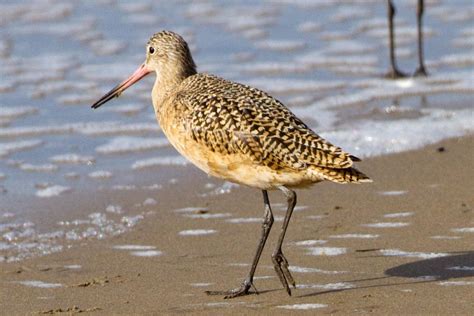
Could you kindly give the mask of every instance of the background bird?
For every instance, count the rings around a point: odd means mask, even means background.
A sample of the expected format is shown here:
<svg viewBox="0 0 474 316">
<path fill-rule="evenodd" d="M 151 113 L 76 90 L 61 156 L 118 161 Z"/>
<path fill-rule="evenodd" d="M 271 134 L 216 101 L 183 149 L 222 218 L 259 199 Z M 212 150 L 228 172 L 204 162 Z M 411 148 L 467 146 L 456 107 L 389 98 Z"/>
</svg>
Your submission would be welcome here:
<svg viewBox="0 0 474 316">
<path fill-rule="evenodd" d="M 394 22 L 394 18 L 396 13 L 396 9 L 394 5 L 392 0 L 387 0 L 387 12 L 389 32 L 389 51 L 390 63 L 389 70 L 386 74 L 385 77 L 394 79 L 408 76 L 404 72 L 400 71 L 396 63 L 395 50 L 395 41 Z M 423 40 L 422 21 L 424 10 L 424 0 L 417 0 L 417 9 L 416 13 L 417 19 L 417 29 L 418 39 L 417 43 L 418 51 L 418 66 L 413 75 L 416 76 L 427 76 L 427 72 L 424 63 L 423 44 Z"/>
</svg>

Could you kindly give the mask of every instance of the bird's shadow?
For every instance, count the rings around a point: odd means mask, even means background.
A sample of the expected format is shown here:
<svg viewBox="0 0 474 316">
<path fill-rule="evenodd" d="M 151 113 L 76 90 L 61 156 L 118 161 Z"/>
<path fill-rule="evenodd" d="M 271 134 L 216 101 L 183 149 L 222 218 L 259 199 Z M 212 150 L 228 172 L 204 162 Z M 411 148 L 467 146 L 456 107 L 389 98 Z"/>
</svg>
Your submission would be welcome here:
<svg viewBox="0 0 474 316">
<path fill-rule="evenodd" d="M 474 266 L 474 252 L 463 252 L 460 254 L 442 257 L 418 261 L 405 264 L 386 270 L 384 274 L 391 276 L 411 278 L 417 278 L 425 276 L 435 276 L 437 280 L 447 280 L 457 278 L 474 277 L 474 271 L 472 267 Z"/>
<path fill-rule="evenodd" d="M 383 271 L 386 276 L 344 281 L 353 283 L 362 282 L 373 282 L 373 284 L 358 286 L 352 288 L 338 289 L 314 292 L 301 295 L 298 297 L 304 297 L 315 296 L 330 293 L 370 288 L 374 288 L 413 284 L 434 282 L 445 281 L 458 278 L 474 277 L 474 251 L 469 251 L 465 252 L 458 252 L 448 256 L 422 260 L 404 264 Z M 410 278 L 406 282 L 396 279 L 396 281 L 388 283 L 387 281 L 394 277 Z"/>
</svg>

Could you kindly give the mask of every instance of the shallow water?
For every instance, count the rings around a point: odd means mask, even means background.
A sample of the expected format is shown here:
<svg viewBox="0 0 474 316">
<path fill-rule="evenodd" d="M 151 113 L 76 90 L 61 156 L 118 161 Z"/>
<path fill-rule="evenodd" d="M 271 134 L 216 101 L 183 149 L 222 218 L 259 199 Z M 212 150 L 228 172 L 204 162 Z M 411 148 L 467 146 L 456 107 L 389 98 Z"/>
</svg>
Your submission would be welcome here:
<svg viewBox="0 0 474 316">
<path fill-rule="evenodd" d="M 472 109 L 474 50 L 474 10 L 469 1 L 429 1 L 425 19 L 425 54 L 429 77 L 392 81 L 381 78 L 387 68 L 385 5 L 379 1 L 362 1 L 352 4 L 336 1 L 178 1 L 70 1 L 39 0 L 30 2 L 4 1 L 0 5 L 0 260 L 4 251 L 10 255 L 2 260 L 16 260 L 29 256 L 34 248 L 36 254 L 62 250 L 64 246 L 56 240 L 78 240 L 111 236 L 129 230 L 146 216 L 138 207 L 115 212 L 114 204 L 71 219 L 71 215 L 55 215 L 46 221 L 36 221 L 33 215 L 39 210 L 35 202 L 19 208 L 19 200 L 58 199 L 100 189 L 123 190 L 138 188 L 158 190 L 186 172 L 186 163 L 168 144 L 156 123 L 150 103 L 151 76 L 129 90 L 121 97 L 94 111 L 90 109 L 90 104 L 133 71 L 144 59 L 144 45 L 151 34 L 162 29 L 176 30 L 189 42 L 200 71 L 205 71 L 265 89 L 284 102 L 299 116 L 323 136 L 354 154 L 363 157 L 392 153 L 412 149 L 450 137 L 472 133 L 474 117 Z M 416 30 L 414 1 L 398 1 L 397 48 L 400 69 L 411 73 L 416 67 Z M 214 188 L 210 185 L 205 191 L 210 195 L 230 192 L 232 185 Z M 156 175 L 153 183 L 148 182 L 151 173 Z"/>
</svg>

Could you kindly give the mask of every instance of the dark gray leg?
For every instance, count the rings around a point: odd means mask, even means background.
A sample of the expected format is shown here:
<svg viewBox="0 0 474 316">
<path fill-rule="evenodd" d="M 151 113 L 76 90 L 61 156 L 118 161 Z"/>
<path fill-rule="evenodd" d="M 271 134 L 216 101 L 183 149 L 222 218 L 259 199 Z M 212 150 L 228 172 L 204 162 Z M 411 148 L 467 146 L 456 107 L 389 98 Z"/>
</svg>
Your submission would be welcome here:
<svg viewBox="0 0 474 316">
<path fill-rule="evenodd" d="M 278 188 L 284 193 L 287 198 L 287 209 L 282 228 L 275 251 L 272 255 L 272 261 L 273 261 L 275 270 L 282 284 L 286 290 L 289 296 L 291 295 L 291 291 L 288 284 L 290 284 L 295 288 L 295 282 L 288 269 L 289 265 L 287 260 L 283 254 L 281 249 L 288 225 L 295 206 L 297 198 L 295 192 L 283 186 Z"/>
<path fill-rule="evenodd" d="M 394 24 L 393 20 L 396 13 L 396 10 L 391 0 L 387 0 L 388 25 L 389 27 L 389 48 L 390 60 L 389 71 L 385 75 L 386 78 L 396 79 L 397 78 L 405 77 L 406 75 L 399 70 L 396 64 L 395 55 L 395 51 L 394 28 Z"/>
<path fill-rule="evenodd" d="M 418 40 L 418 58 L 419 64 L 414 74 L 416 76 L 427 76 L 427 72 L 424 65 L 423 42 L 422 23 L 422 19 L 424 11 L 424 0 L 418 0 L 417 11 L 417 18 Z"/>
<path fill-rule="evenodd" d="M 225 295 L 224 298 L 232 298 L 249 294 L 250 287 L 253 287 L 256 293 L 258 293 L 255 288 L 253 284 L 253 279 L 257 266 L 260 257 L 264 247 L 274 220 L 268 196 L 268 192 L 266 190 L 262 190 L 265 207 L 264 220 L 262 226 L 262 233 L 257 249 L 251 268 L 247 277 L 239 288 L 234 289 L 229 291 L 205 291 L 209 295 Z"/>
</svg>

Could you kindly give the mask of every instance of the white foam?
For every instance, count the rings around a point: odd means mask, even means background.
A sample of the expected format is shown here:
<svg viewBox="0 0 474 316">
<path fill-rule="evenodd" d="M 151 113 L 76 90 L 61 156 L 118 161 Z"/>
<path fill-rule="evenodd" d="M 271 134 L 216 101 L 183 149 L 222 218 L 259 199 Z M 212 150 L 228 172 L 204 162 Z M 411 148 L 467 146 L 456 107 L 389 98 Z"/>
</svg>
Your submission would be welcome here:
<svg viewBox="0 0 474 316">
<path fill-rule="evenodd" d="M 58 283 L 49 283 L 41 281 L 35 280 L 28 280 L 24 281 L 17 281 L 16 283 L 31 287 L 44 288 L 58 288 L 63 286 L 62 284 Z"/>
<path fill-rule="evenodd" d="M 112 177 L 113 176 L 112 172 L 103 170 L 99 170 L 92 172 L 88 174 L 88 177 L 94 179 L 107 179 Z"/>
<path fill-rule="evenodd" d="M 80 269 L 83 267 L 80 265 L 76 264 L 73 264 L 69 265 L 64 265 L 64 268 L 74 270 Z"/>
<path fill-rule="evenodd" d="M 453 53 L 455 54 L 451 54 L 444 56 L 443 55 L 437 63 L 440 65 L 449 66 L 470 66 L 474 65 L 474 58 L 471 53 Z"/>
<path fill-rule="evenodd" d="M 121 206 L 119 205 L 108 205 L 105 211 L 109 213 L 118 214 L 122 214 L 123 212 L 123 210 Z"/>
<path fill-rule="evenodd" d="M 438 282 L 439 285 L 444 286 L 463 286 L 474 285 L 474 281 L 441 281 L 443 282 Z"/>
<path fill-rule="evenodd" d="M 51 172 L 56 171 L 58 170 L 58 166 L 53 164 L 44 164 L 38 165 L 26 163 L 22 163 L 18 166 L 21 170 L 31 172 Z"/>
<path fill-rule="evenodd" d="M 194 230 L 184 230 L 179 232 L 178 234 L 182 236 L 193 236 L 208 235 L 212 234 L 217 233 L 217 231 L 212 229 L 207 229 L 209 230 L 203 229 L 198 229 Z"/>
<path fill-rule="evenodd" d="M 195 219 L 211 219 L 224 218 L 232 216 L 232 214 L 228 213 L 206 213 L 204 214 L 184 214 L 183 216 Z"/>
<path fill-rule="evenodd" d="M 133 256 L 144 257 L 149 257 L 158 256 L 162 255 L 162 252 L 157 250 L 146 250 L 142 251 L 132 251 L 129 253 Z"/>
<path fill-rule="evenodd" d="M 298 212 L 306 210 L 310 207 L 308 206 L 303 205 L 299 206 L 295 206 L 294 208 L 294 212 Z M 286 212 L 286 205 L 284 209 Z"/>
<path fill-rule="evenodd" d="M 167 146 L 169 146 L 169 141 L 165 138 L 151 138 L 135 137 L 124 136 L 120 137 L 113 138 L 107 143 L 96 148 L 96 151 L 103 154 L 114 154 L 121 153 L 134 152 L 155 149 Z"/>
<path fill-rule="evenodd" d="M 329 238 L 342 239 L 347 239 L 345 238 L 352 239 L 370 239 L 377 238 L 380 236 L 377 234 L 342 234 L 340 235 L 330 235 Z"/>
<path fill-rule="evenodd" d="M 415 258 L 428 259 L 444 257 L 450 255 L 447 253 L 436 253 L 430 252 L 432 253 L 420 252 L 410 252 L 404 251 L 397 249 L 381 249 L 380 253 L 385 256 L 393 256 L 402 257 Z"/>
<path fill-rule="evenodd" d="M 121 222 L 127 227 L 132 227 L 138 224 L 144 217 L 143 215 L 135 215 L 133 216 L 124 216 L 121 218 Z"/>
<path fill-rule="evenodd" d="M 95 162 L 95 158 L 92 156 L 85 155 L 81 155 L 74 153 L 65 153 L 67 154 L 56 155 L 52 157 L 48 158 L 52 161 L 56 163 L 75 164 L 87 164 Z"/>
<path fill-rule="evenodd" d="M 314 220 L 320 220 L 327 217 L 327 215 L 308 215 L 310 216 L 306 216 L 306 218 Z"/>
<path fill-rule="evenodd" d="M 351 55 L 358 54 L 362 54 L 376 51 L 376 46 L 367 45 L 367 43 L 350 39 L 347 40 L 344 40 L 329 42 L 327 46 L 322 50 L 326 54 Z"/>
<path fill-rule="evenodd" d="M 84 122 L 60 124 L 43 126 L 25 126 L 4 128 L 0 129 L 0 137 L 13 137 L 34 135 L 55 134 L 77 133 L 91 136 L 112 135 L 124 135 L 141 134 L 149 132 L 155 132 L 159 131 L 158 125 L 154 123 L 138 123 L 124 124 L 119 122 L 109 121 L 104 121 L 100 122 Z"/>
<path fill-rule="evenodd" d="M 55 185 L 42 189 L 41 189 L 36 192 L 36 196 L 43 198 L 48 198 L 58 196 L 64 193 L 72 191 L 71 190 L 71 188 L 59 185 Z"/>
<path fill-rule="evenodd" d="M 452 232 L 465 233 L 474 233 L 474 227 L 465 227 L 463 228 L 457 228 L 451 229 Z"/>
<path fill-rule="evenodd" d="M 161 157 L 147 158 L 149 159 L 138 160 L 132 164 L 131 168 L 134 170 L 138 170 L 146 168 L 154 167 L 159 166 L 184 166 L 189 164 L 188 160 L 181 156 L 159 156 Z"/>
<path fill-rule="evenodd" d="M 295 242 L 295 245 L 300 246 L 307 246 L 318 245 L 327 243 L 327 241 L 325 240 L 305 240 L 301 241 Z"/>
<path fill-rule="evenodd" d="M 295 266 L 289 266 L 289 270 L 292 272 L 301 273 L 312 273 L 331 274 L 335 274 L 348 273 L 345 271 L 329 271 L 316 268 L 312 268 Z"/>
<path fill-rule="evenodd" d="M 275 278 L 275 276 L 256 276 L 255 275 L 254 280 L 257 280 L 261 279 L 259 280 L 270 279 Z"/>
<path fill-rule="evenodd" d="M 207 193 L 202 194 L 201 196 L 203 197 L 219 195 L 225 194 L 229 194 L 233 189 L 241 187 L 238 184 L 226 181 L 223 184 L 215 188 L 211 191 Z"/>
<path fill-rule="evenodd" d="M 257 87 L 270 93 L 281 95 L 282 94 L 292 94 L 308 92 L 314 93 L 320 91 L 329 91 L 342 88 L 347 85 L 342 81 L 323 81 L 296 79 L 275 79 L 266 78 L 264 79 L 253 79 L 244 83 Z"/>
<path fill-rule="evenodd" d="M 461 237 L 459 236 L 444 236 L 439 235 L 435 236 L 431 236 L 430 238 L 432 239 L 443 240 L 454 240 L 461 239 Z"/>
<path fill-rule="evenodd" d="M 408 191 L 402 190 L 395 190 L 391 191 L 383 191 L 377 192 L 381 195 L 390 196 L 395 196 L 404 195 L 409 192 Z"/>
<path fill-rule="evenodd" d="M 147 198 L 143 203 L 143 205 L 156 205 L 158 203 L 155 199 L 151 198 Z"/>
<path fill-rule="evenodd" d="M 40 140 L 23 140 L 25 141 L 20 141 L 4 143 L 0 143 L 0 157 L 3 157 L 11 154 L 17 152 L 31 149 L 40 146 L 44 142 Z"/>
<path fill-rule="evenodd" d="M 70 132 L 74 129 L 72 125 L 64 124 L 65 125 L 43 126 L 28 126 L 14 127 L 4 128 L 0 129 L 0 136 L 5 137 L 10 137 L 27 136 L 34 135 L 36 136 L 46 134 L 62 134 Z"/>
<path fill-rule="evenodd" d="M 405 227 L 410 225 L 410 223 L 402 222 L 379 222 L 377 223 L 363 224 L 360 226 L 375 228 L 392 228 Z"/>
<path fill-rule="evenodd" d="M 290 310 L 307 310 L 324 308 L 328 306 L 329 305 L 323 304 L 311 303 L 307 303 L 305 304 L 299 304 L 285 305 L 281 305 L 275 306 L 278 308 Z"/>
<path fill-rule="evenodd" d="M 337 282 L 337 283 L 317 284 L 298 284 L 297 283 L 296 288 L 307 289 L 314 289 L 312 288 L 331 290 L 339 290 L 355 288 L 356 287 L 352 284 L 347 282 Z"/>
<path fill-rule="evenodd" d="M 359 19 L 364 19 L 364 20 L 370 16 L 371 15 L 371 11 L 366 7 L 362 8 L 363 7 L 357 7 L 349 6 L 351 7 L 340 6 L 332 16 L 331 15 L 330 21 L 332 22 L 336 22 L 353 21 Z"/>
<path fill-rule="evenodd" d="M 130 191 L 138 189 L 139 188 L 135 185 L 115 185 L 111 188 L 114 190 L 121 191 Z"/>
<path fill-rule="evenodd" d="M 309 255 L 318 256 L 336 256 L 341 255 L 347 253 L 347 248 L 341 247 L 309 247 L 308 249 L 307 247 L 308 253 Z"/>
<path fill-rule="evenodd" d="M 398 213 L 393 213 L 385 214 L 384 217 L 387 218 L 392 218 L 407 217 L 411 216 L 415 213 L 413 212 L 402 212 Z"/>
<path fill-rule="evenodd" d="M 417 28 L 412 26 L 398 25 L 397 30 L 397 35 L 398 43 L 411 41 L 417 39 Z M 385 28 L 375 28 L 377 29 L 372 29 L 367 32 L 367 34 L 374 37 L 383 38 L 387 37 L 387 32 Z M 428 37 L 435 35 L 435 31 L 431 28 L 427 27 L 423 27 L 423 36 Z"/>
<path fill-rule="evenodd" d="M 251 265 L 248 263 L 231 263 L 227 265 L 232 266 L 243 267 L 247 267 Z"/>
<path fill-rule="evenodd" d="M 137 245 L 127 244 L 125 245 L 116 245 L 112 247 L 113 249 L 124 250 L 135 250 L 133 251 L 140 250 L 155 250 L 156 248 L 155 246 L 145 245 Z"/>
<path fill-rule="evenodd" d="M 472 122 L 474 118 L 474 112 L 469 109 L 453 110 L 434 108 L 420 110 L 422 116 L 416 119 L 380 120 L 382 121 L 364 120 L 358 121 L 356 130 L 350 122 L 345 126 L 339 126 L 337 131 L 322 131 L 320 135 L 359 156 L 363 157 L 394 153 L 419 148 L 434 143 L 443 139 L 465 135 L 474 132 L 474 126 Z M 352 104 L 365 104 L 380 97 L 382 93 L 392 92 L 397 90 L 392 87 L 379 90 L 376 95 L 367 96 L 365 92 L 349 95 L 338 95 L 330 100 L 321 100 L 310 106 L 298 109 L 298 116 L 313 118 L 315 112 L 321 113 L 321 109 L 336 106 L 348 106 Z M 404 93 L 400 92 L 400 97 L 421 93 L 413 89 L 413 92 Z M 430 90 L 422 92 L 430 95 Z M 459 92 L 464 90 L 459 86 Z M 386 94 L 381 98 L 386 99 Z M 467 82 L 461 85 L 468 85 Z M 413 135 L 418 135 L 414 139 Z M 456 89 L 452 86 L 451 90 Z M 395 98 L 397 96 L 389 96 Z"/>
<path fill-rule="evenodd" d="M 34 107 L 24 106 L 6 107 L 2 105 L 0 108 L 0 118 L 15 118 L 22 117 L 24 116 L 33 114 L 38 112 L 38 109 Z"/>
<path fill-rule="evenodd" d="M 211 285 L 213 285 L 213 283 L 191 283 L 190 285 L 194 287 L 207 287 Z"/>
<path fill-rule="evenodd" d="M 156 184 L 146 185 L 141 187 L 142 189 L 147 190 L 160 190 L 164 187 L 160 184 L 154 183 Z"/>
</svg>

